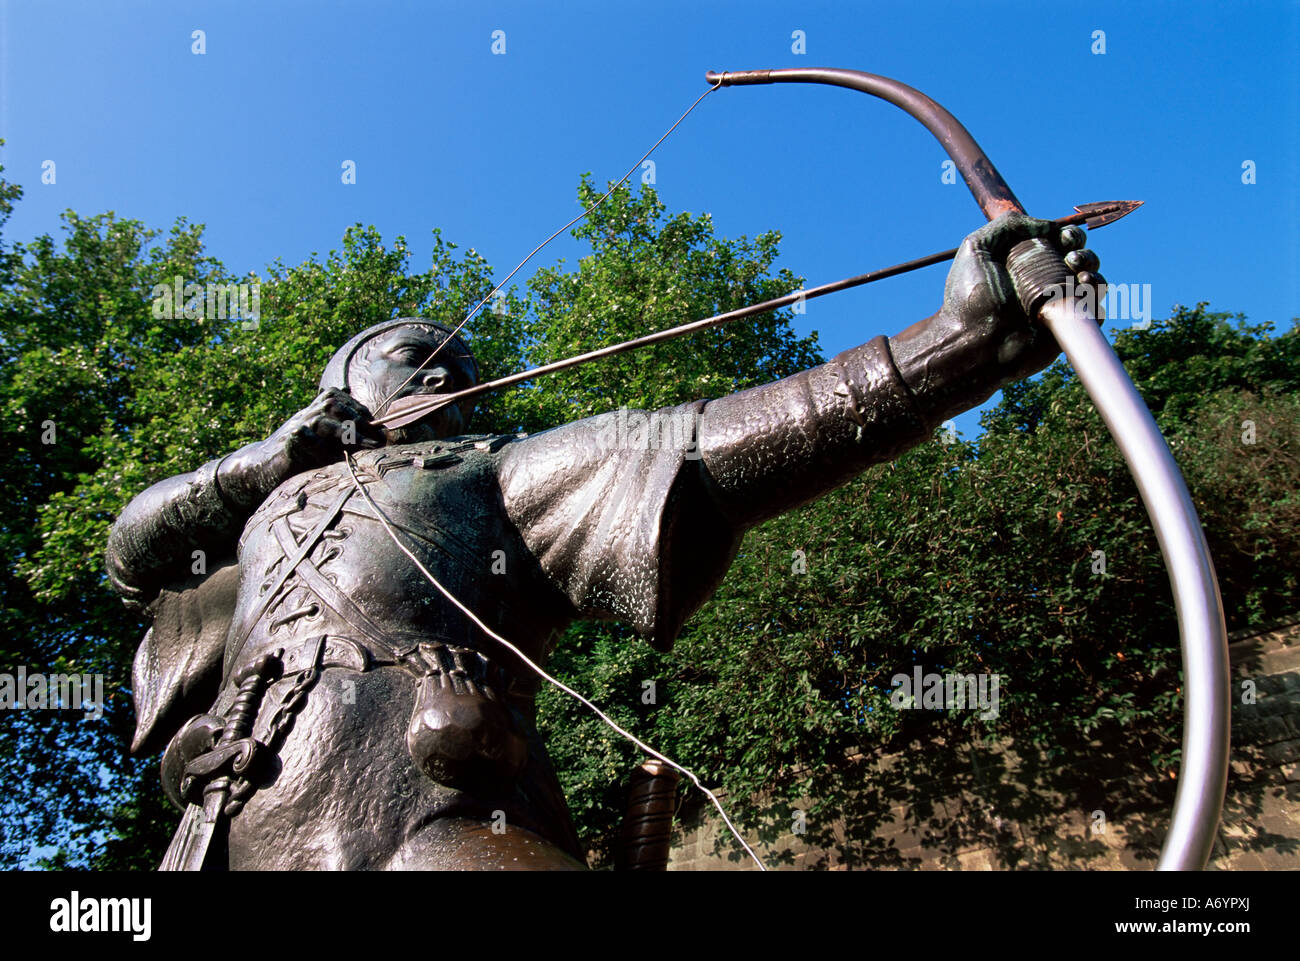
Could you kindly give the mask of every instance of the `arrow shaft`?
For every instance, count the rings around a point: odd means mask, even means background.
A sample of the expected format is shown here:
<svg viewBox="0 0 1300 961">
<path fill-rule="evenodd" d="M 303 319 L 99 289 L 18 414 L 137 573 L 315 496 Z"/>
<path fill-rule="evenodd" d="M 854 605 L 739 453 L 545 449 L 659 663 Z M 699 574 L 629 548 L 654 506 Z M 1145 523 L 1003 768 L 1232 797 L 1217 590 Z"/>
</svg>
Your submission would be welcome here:
<svg viewBox="0 0 1300 961">
<path fill-rule="evenodd" d="M 384 415 L 373 420 L 376 425 L 396 429 L 407 425 L 445 405 L 462 401 L 539 377 L 749 317 L 790 306 L 796 303 L 861 286 L 955 258 L 958 247 L 788 294 L 566 358 L 479 384 L 458 392 L 442 395 L 419 395 L 393 400 Z M 1096 227 L 1106 225 L 1134 208 L 1135 203 L 1121 201 L 1114 204 L 1088 204 L 1075 213 L 1052 221 L 1058 225 L 1086 224 Z"/>
</svg>

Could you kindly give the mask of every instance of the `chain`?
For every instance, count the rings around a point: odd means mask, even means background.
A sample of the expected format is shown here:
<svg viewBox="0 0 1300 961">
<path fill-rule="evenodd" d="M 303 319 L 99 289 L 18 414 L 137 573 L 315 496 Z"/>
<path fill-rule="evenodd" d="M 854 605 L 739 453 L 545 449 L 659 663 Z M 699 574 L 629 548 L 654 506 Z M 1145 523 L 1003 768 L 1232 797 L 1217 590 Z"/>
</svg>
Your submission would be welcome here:
<svg viewBox="0 0 1300 961">
<path fill-rule="evenodd" d="M 273 750 L 278 750 L 293 724 L 296 716 L 306 702 L 307 695 L 322 673 L 316 663 L 299 672 L 293 685 L 285 695 L 269 722 L 266 738 L 267 745 Z"/>
<path fill-rule="evenodd" d="M 319 664 L 324 652 L 318 649 L 311 665 L 298 672 L 291 688 L 285 693 L 271 719 L 263 742 L 269 751 L 277 752 L 293 725 L 296 717 L 305 704 L 309 692 L 321 675 Z M 254 793 L 259 785 L 255 779 L 239 778 L 231 782 L 229 799 L 222 812 L 228 817 L 233 817 L 239 813 L 247 799 Z"/>
</svg>

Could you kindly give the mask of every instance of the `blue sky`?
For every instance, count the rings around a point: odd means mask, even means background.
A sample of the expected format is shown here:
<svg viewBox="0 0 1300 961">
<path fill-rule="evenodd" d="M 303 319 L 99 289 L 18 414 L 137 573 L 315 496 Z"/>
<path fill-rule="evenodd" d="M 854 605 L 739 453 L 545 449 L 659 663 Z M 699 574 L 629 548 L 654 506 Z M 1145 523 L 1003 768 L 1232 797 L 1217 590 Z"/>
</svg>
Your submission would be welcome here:
<svg viewBox="0 0 1300 961">
<path fill-rule="evenodd" d="M 414 252 L 413 270 L 426 266 L 433 226 L 449 240 L 482 251 L 502 276 L 533 246 L 576 213 L 575 186 L 583 170 L 601 182 L 621 176 L 703 89 L 705 70 L 832 65 L 878 72 L 916 86 L 946 106 L 970 129 L 1032 214 L 1053 218 L 1088 200 L 1143 199 L 1142 211 L 1091 238 L 1110 282 L 1149 286 L 1156 318 L 1198 300 L 1285 328 L 1300 311 L 1297 246 L 1300 3 L 877 3 L 528 2 L 524 3 L 120 2 L 0 1 L 0 127 L 6 176 L 27 189 L 6 231 L 10 241 L 56 231 L 63 209 L 87 215 L 110 209 L 164 230 L 179 215 L 207 225 L 207 248 L 235 271 L 259 270 L 276 257 L 291 264 L 336 247 L 349 223 L 374 223 L 389 240 L 404 233 Z M 982 220 L 965 187 L 941 183 L 942 149 L 918 123 L 885 103 L 839 89 L 794 85 L 719 90 L 656 152 L 656 188 L 670 211 L 710 212 L 721 236 L 783 231 L 781 265 L 817 284 L 953 246 Z M 932 269 L 810 303 L 795 327 L 818 331 L 827 354 L 903 328 L 938 307 L 945 268 Z M 584 252 L 566 236 L 543 251 L 534 267 Z M 340 182 L 344 160 L 356 161 L 357 183 Z M 192 31 L 204 30 L 206 53 L 192 54 Z M 506 54 L 491 53 L 495 30 L 505 31 Z M 56 163 L 56 183 L 40 182 L 45 160 Z M 794 31 L 804 31 L 806 53 L 792 51 Z M 957 422 L 969 436 L 977 430 L 973 413 Z M 1246 161 L 1254 162 L 1255 184 L 1241 182 Z M 1097 30 L 1105 32 L 1105 53 L 1093 53 Z"/>
</svg>

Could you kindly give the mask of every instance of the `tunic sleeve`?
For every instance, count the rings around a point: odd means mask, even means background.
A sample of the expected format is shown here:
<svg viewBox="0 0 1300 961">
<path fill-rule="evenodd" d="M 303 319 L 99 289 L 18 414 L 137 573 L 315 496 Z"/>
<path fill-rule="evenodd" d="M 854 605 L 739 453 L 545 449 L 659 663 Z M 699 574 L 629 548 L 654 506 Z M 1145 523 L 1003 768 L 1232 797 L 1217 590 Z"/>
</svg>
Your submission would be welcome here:
<svg viewBox="0 0 1300 961">
<path fill-rule="evenodd" d="M 503 452 L 500 479 L 505 508 L 544 571 L 582 617 L 625 621 L 662 651 L 670 648 L 684 621 L 711 596 L 735 556 L 740 534 L 722 516 L 700 464 L 696 432 L 704 401 L 652 412 L 622 410 L 571 423 L 510 445 Z"/>
<path fill-rule="evenodd" d="M 669 648 L 685 620 L 712 595 L 735 555 L 745 529 L 793 509 L 847 482 L 871 465 L 892 458 L 929 436 L 934 424 L 923 416 L 891 357 L 886 338 L 880 337 L 813 369 L 736 394 L 649 413 L 623 410 L 580 421 L 532 437 L 506 453 L 503 475 L 504 503 L 530 551 L 582 616 L 624 619 L 663 650 Z"/>
</svg>

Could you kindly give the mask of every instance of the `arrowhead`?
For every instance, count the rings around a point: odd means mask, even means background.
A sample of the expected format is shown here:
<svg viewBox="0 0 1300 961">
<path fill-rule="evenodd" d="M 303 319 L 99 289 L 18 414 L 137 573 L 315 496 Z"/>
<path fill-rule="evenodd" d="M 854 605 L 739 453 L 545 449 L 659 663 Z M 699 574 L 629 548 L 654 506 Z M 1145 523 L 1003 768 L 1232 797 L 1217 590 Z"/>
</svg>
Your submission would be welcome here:
<svg viewBox="0 0 1300 961">
<path fill-rule="evenodd" d="M 1083 225 L 1090 229 L 1107 225 L 1127 215 L 1139 207 L 1143 205 L 1144 201 L 1135 201 L 1127 200 L 1096 203 L 1075 206 L 1074 210 L 1079 213 L 1088 215 Z"/>
</svg>

